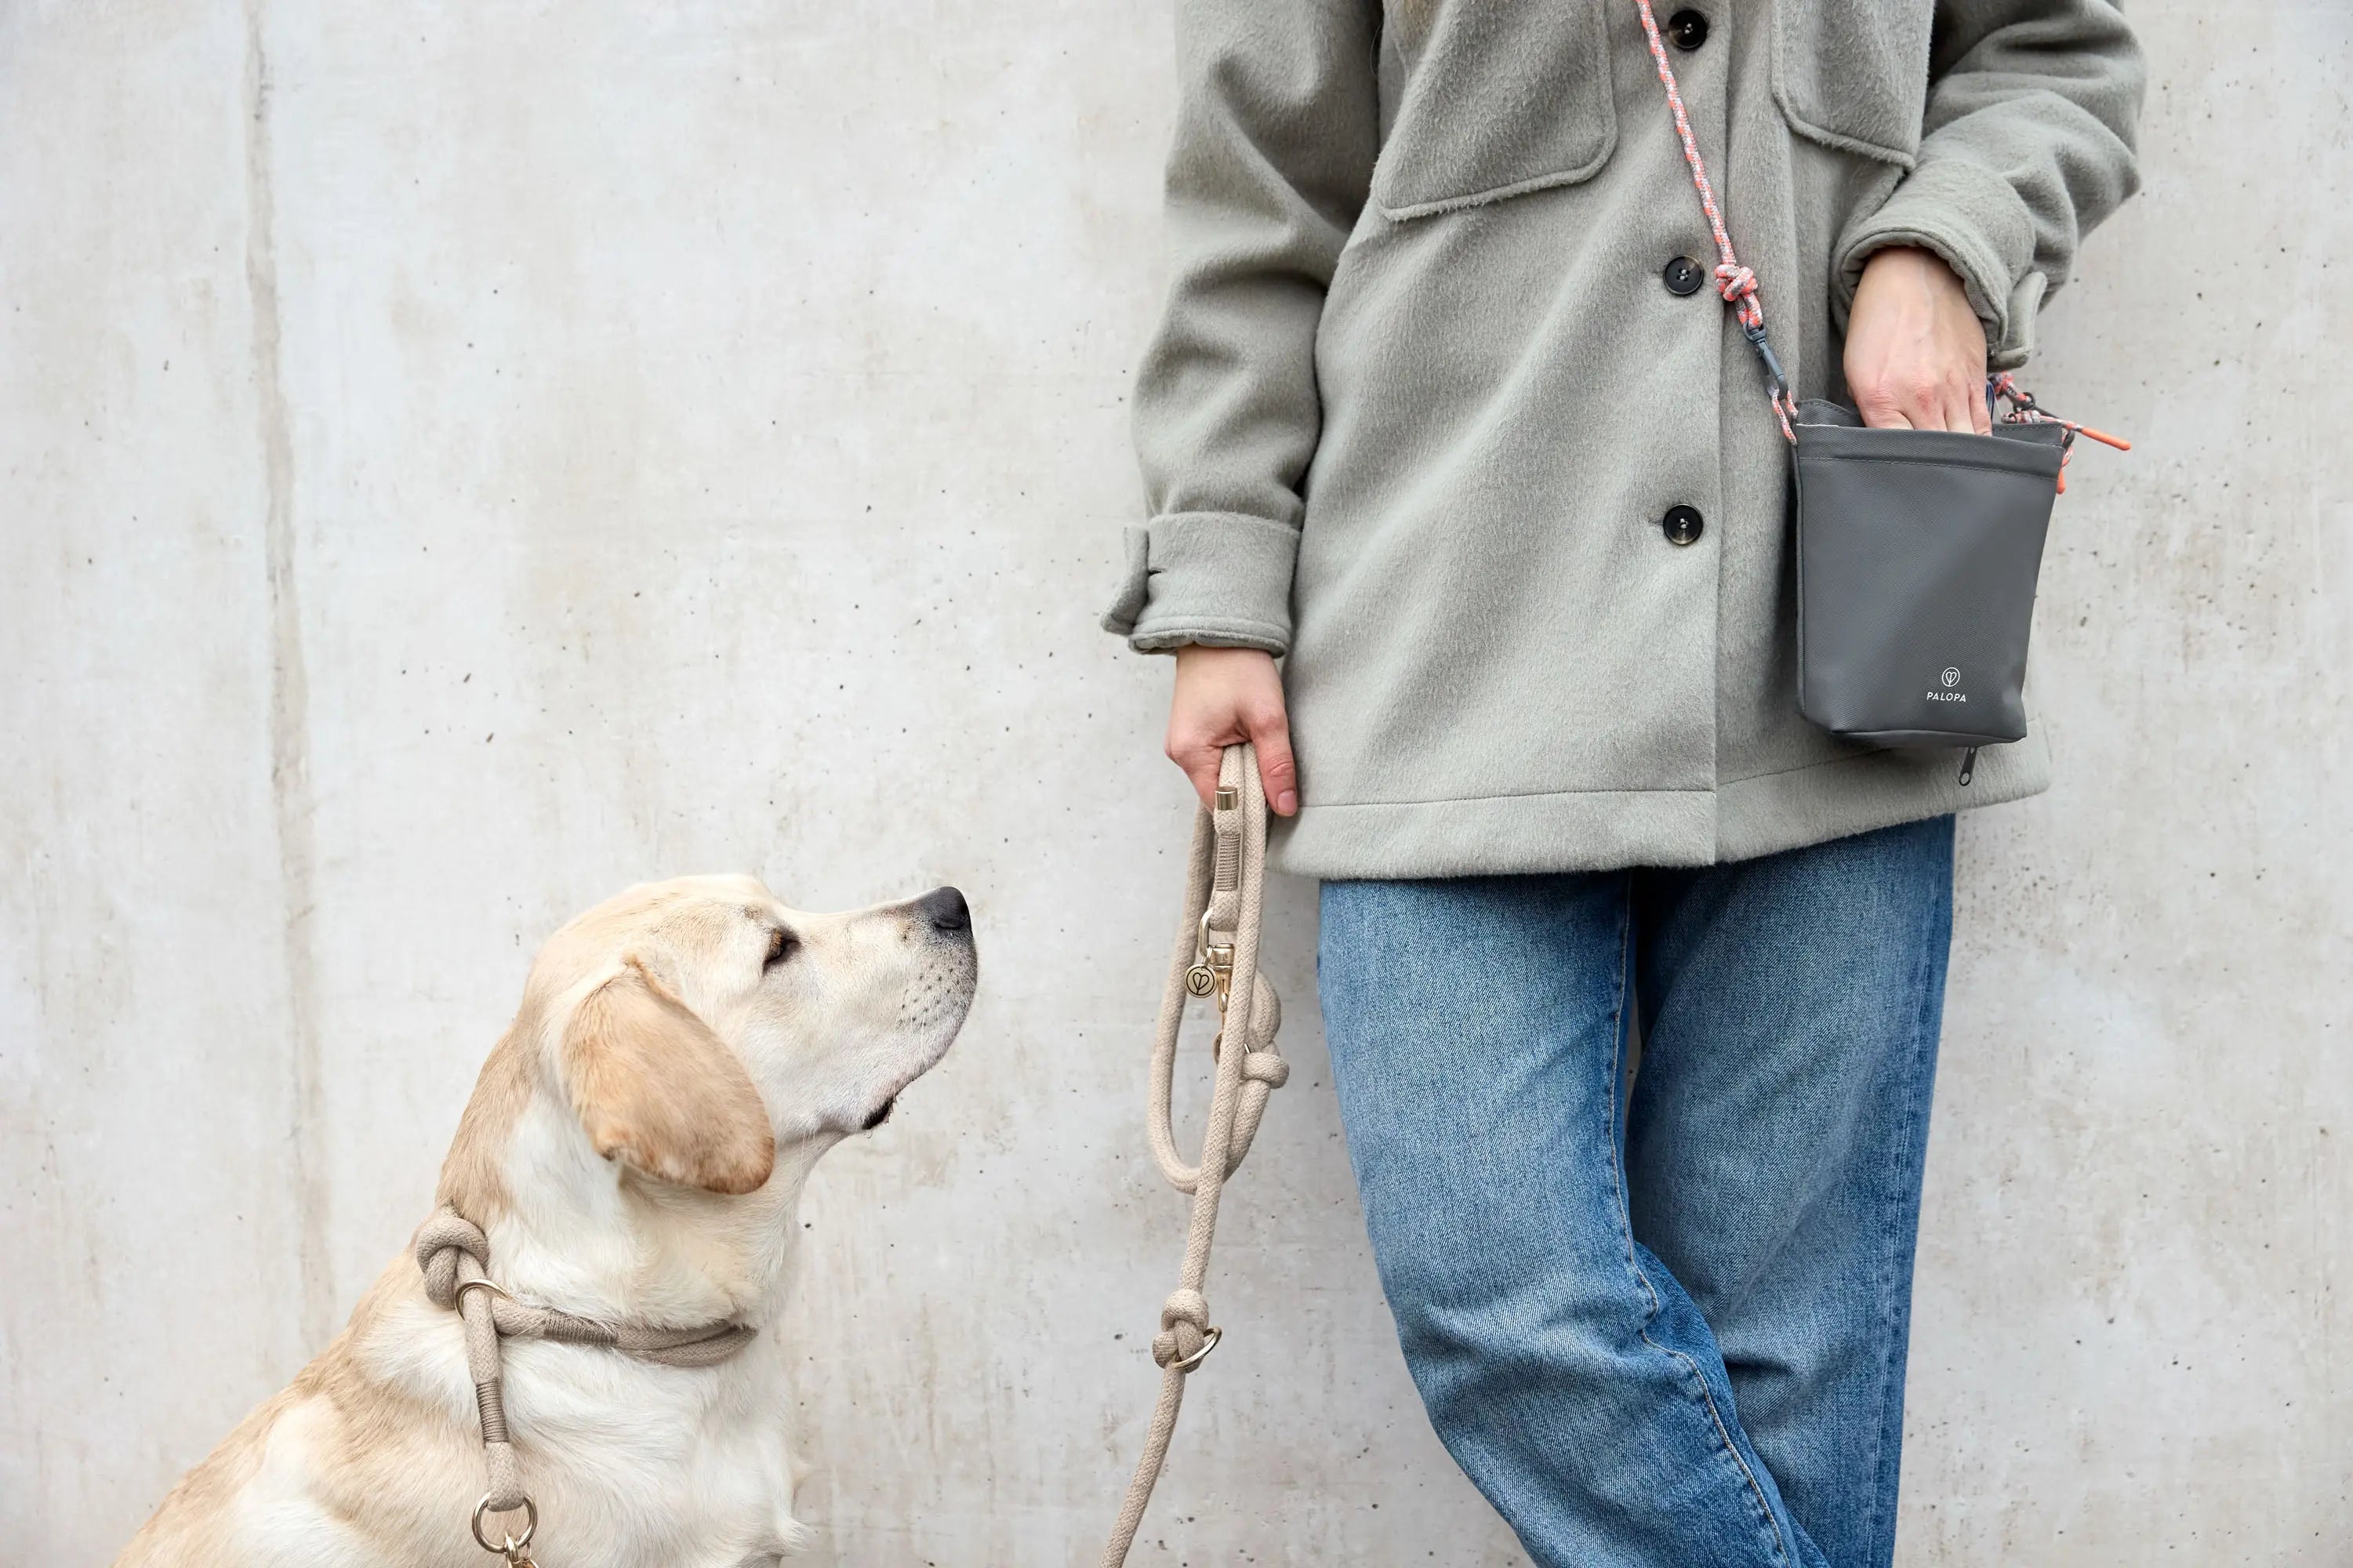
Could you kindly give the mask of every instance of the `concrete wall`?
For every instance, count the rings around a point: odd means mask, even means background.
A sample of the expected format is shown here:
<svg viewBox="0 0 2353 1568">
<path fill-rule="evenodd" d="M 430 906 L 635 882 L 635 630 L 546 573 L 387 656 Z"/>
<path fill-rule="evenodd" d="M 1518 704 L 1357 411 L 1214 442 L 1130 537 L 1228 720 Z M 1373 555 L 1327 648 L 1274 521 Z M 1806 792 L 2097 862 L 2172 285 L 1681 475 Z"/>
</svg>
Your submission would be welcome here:
<svg viewBox="0 0 2353 1568">
<path fill-rule="evenodd" d="M 802 1332 L 821 1563 L 986 1565 L 1091 1563 L 1154 1387 L 1143 1344 L 1175 1265 L 1183 1215 L 1143 1155 L 1140 1072 L 1188 806 L 1155 745 L 1166 666 L 1123 657 L 1091 627 L 1136 494 L 1124 437 L 1129 368 L 1158 292 L 1156 168 L 1170 111 L 1166 3 L 926 4 L 16 4 L 0 8 L 0 1556 L 39 1563 L 103 1561 L 176 1475 L 316 1348 L 424 1212 L 438 1156 L 536 941 L 571 910 L 637 878 L 748 867 L 809 908 L 960 882 L 979 910 L 986 984 L 962 1045 L 884 1132 L 833 1154 L 810 1192 Z M 2353 468 L 2341 365 L 2353 340 L 2347 106 L 2353 16 L 2337 0 L 2221 5 L 2137 5 L 2154 57 L 2146 195 L 2097 238 L 2048 321 L 2043 391 L 2142 442 L 2079 462 L 2047 574 L 2037 668 L 2063 781 L 2048 797 L 1972 818 L 1920 1279 L 1903 1554 L 1906 1565 L 2351 1562 L 2353 981 L 2348 741 L 2353 712 Z M 1310 890 L 1288 885 L 1271 941 L 1298 1068 L 1234 1194 L 1212 1297 L 1233 1333 L 1196 1389 L 1142 1562 L 1505 1564 L 1520 1558 L 1425 1429 L 1375 1292 L 1312 1010 Z"/>
</svg>

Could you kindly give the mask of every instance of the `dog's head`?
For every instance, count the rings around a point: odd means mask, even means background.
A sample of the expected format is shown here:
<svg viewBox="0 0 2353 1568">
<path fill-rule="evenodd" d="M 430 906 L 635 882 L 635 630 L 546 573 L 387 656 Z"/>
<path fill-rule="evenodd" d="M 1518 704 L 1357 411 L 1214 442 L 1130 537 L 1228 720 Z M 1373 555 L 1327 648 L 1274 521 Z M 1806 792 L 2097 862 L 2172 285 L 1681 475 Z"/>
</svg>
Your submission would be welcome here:
<svg viewBox="0 0 2353 1568">
<path fill-rule="evenodd" d="M 552 936 L 535 959 L 515 1028 L 484 1073 L 445 1174 L 445 1188 L 504 1189 L 496 1146 L 515 1122 L 498 1110 L 551 1088 L 567 1103 L 593 1152 L 657 1184 L 740 1195 L 766 1184 L 782 1151 L 829 1142 L 881 1122 L 903 1088 L 941 1058 L 961 1025 L 976 984 L 976 956 L 965 899 L 948 887 L 909 900 L 846 913 L 809 914 L 786 908 L 751 877 L 702 877 L 636 887 L 581 915 Z"/>
</svg>

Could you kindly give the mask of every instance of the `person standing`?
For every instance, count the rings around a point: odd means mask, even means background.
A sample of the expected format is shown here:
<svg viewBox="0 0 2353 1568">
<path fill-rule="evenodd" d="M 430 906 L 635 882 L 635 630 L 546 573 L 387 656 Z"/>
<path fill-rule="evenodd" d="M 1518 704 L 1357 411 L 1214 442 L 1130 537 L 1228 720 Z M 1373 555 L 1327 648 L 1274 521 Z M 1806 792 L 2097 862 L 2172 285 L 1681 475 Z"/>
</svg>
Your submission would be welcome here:
<svg viewBox="0 0 2353 1568">
<path fill-rule="evenodd" d="M 1718 298 L 1713 244 L 1655 68 L 1650 26 L 1672 61 L 1691 124 L 1799 395 L 1849 397 L 1869 425 L 1985 431 L 1985 377 L 2030 357 L 2038 310 L 2069 277 L 2082 236 L 2132 193 L 2142 61 L 2108 0 L 1718 0 L 1655 19 L 1642 0 L 1176 0 L 1180 100 L 1167 188 L 1174 281 L 1136 385 L 1135 428 L 1149 505 L 1106 625 L 1140 651 L 1176 654 L 1167 752 L 1208 798 L 1224 744 L 1256 742 L 1282 869 L 1322 880 L 1320 986 L 1341 1108 L 1379 1272 L 1411 1373 L 1446 1447 L 1546 1568 L 1862 1568 L 1892 1562 L 1913 1255 L 1950 929 L 1954 811 L 2031 795 L 2049 781 L 2042 733 L 1986 752 L 1964 789 L 1947 753 L 1865 749 L 1814 728 L 1799 714 L 1787 457 L 1756 358 Z"/>
</svg>

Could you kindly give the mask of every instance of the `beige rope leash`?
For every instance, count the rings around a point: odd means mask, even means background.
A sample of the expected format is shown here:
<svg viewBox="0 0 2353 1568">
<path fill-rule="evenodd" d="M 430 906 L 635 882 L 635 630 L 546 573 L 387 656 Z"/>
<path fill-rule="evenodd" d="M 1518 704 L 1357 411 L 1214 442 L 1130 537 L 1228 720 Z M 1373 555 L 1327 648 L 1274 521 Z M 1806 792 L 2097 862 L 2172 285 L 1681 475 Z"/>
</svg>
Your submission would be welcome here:
<svg viewBox="0 0 2353 1568">
<path fill-rule="evenodd" d="M 1103 1568 L 1123 1568 L 1166 1456 L 1187 1378 L 1219 1342 L 1203 1290 L 1223 1185 L 1249 1152 L 1271 1092 L 1287 1079 L 1289 1068 L 1274 1043 L 1281 1013 L 1278 997 L 1258 970 L 1264 882 L 1265 802 L 1254 751 L 1247 742 L 1223 752 L 1215 809 L 1198 814 L 1190 853 L 1185 910 L 1165 989 L 1152 1058 L 1148 1131 L 1154 1158 L 1166 1180 L 1194 1199 L 1179 1286 L 1165 1301 L 1151 1351 L 1164 1373 L 1145 1446 L 1102 1559 Z M 1171 1100 L 1177 1045 L 1187 997 L 1214 996 L 1219 1016 L 1213 1093 L 1198 1164 L 1186 1164 L 1175 1145 Z"/>
<path fill-rule="evenodd" d="M 511 1568 L 533 1568 L 527 1550 L 539 1521 L 535 1505 L 524 1490 L 503 1406 L 501 1341 L 518 1337 L 607 1347 L 642 1361 L 677 1367 L 708 1367 L 733 1358 L 758 1336 L 756 1327 L 733 1321 L 681 1328 L 606 1323 L 518 1301 L 487 1277 L 488 1239 L 478 1226 L 445 1205 L 418 1229 L 413 1247 L 428 1298 L 438 1307 L 458 1310 L 463 1321 L 469 1373 L 474 1385 L 485 1457 L 488 1489 L 472 1512 L 473 1537 L 486 1551 L 505 1555 Z M 522 1534 L 494 1542 L 484 1534 L 485 1517 L 519 1510 L 526 1516 Z"/>
</svg>

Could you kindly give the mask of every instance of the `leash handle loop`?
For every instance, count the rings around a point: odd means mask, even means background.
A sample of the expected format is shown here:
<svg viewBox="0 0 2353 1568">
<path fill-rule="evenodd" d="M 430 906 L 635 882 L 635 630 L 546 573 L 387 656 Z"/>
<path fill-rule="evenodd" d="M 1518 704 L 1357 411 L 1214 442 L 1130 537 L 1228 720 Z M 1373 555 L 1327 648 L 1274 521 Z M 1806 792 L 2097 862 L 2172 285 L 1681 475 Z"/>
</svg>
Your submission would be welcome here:
<svg viewBox="0 0 2353 1568">
<path fill-rule="evenodd" d="M 1273 1043 L 1281 1017 L 1280 999 L 1256 969 L 1256 915 L 1250 917 L 1251 965 L 1246 976 L 1238 962 L 1245 901 L 1262 899 L 1266 809 L 1253 747 L 1244 743 L 1225 749 L 1213 806 L 1197 815 L 1178 946 L 1162 1003 L 1151 1065 L 1146 1131 L 1155 1164 L 1168 1184 L 1187 1194 L 1198 1192 L 1201 1168 L 1177 1148 L 1173 1123 L 1174 1080 L 1179 1037 L 1187 998 L 1216 998 L 1220 1026 L 1213 1046 L 1213 1058 L 1222 1067 L 1229 1037 L 1264 1042 L 1262 1050 L 1244 1044 L 1244 1077 L 1226 1147 L 1224 1175 L 1230 1176 L 1249 1152 L 1271 1093 L 1288 1075 Z M 1238 992 L 1250 999 L 1246 1016 L 1237 1028 L 1233 998 Z"/>
</svg>

